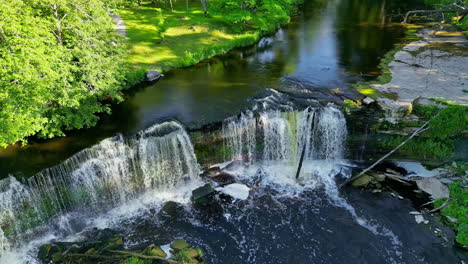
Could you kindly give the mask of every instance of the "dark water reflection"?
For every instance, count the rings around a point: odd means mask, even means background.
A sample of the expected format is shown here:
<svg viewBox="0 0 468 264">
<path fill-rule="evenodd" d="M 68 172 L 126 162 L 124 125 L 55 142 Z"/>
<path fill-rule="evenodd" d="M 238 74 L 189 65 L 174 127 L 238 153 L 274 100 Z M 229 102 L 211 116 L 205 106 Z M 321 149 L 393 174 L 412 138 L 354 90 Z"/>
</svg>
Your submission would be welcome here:
<svg viewBox="0 0 468 264">
<path fill-rule="evenodd" d="M 468 256 L 462 250 L 446 245 L 442 239 L 434 235 L 431 227 L 416 224 L 414 216 L 408 213 L 413 210 L 410 200 L 400 200 L 388 194 L 377 195 L 350 188 L 343 192 L 359 216 L 369 220 L 381 234 L 377 235 L 357 223 L 346 209 L 330 204 L 326 194 L 319 191 L 306 192 L 296 195 L 275 197 L 275 191 L 267 190 L 254 194 L 246 201 L 238 201 L 232 204 L 226 204 L 216 210 L 210 209 L 194 209 L 190 207 L 178 207 L 159 213 L 146 212 L 137 217 L 120 223 L 115 233 L 126 237 L 127 243 L 138 248 L 143 248 L 152 243 L 163 245 L 171 242 L 176 238 L 186 239 L 190 244 L 203 249 L 206 254 L 207 263 L 370 263 L 457 263 L 461 260 L 467 261 Z M 396 238 L 397 244 L 392 239 L 393 234 Z"/>
<path fill-rule="evenodd" d="M 211 59 L 197 66 L 168 72 L 165 78 L 156 84 L 140 88 L 136 88 L 129 92 L 124 103 L 113 107 L 113 115 L 104 116 L 96 127 L 86 130 L 70 132 L 67 137 L 44 141 L 31 138 L 31 144 L 24 148 L 12 147 L 0 151 L 0 179 L 11 173 L 21 173 L 28 175 L 62 161 L 78 151 L 116 133 L 133 133 L 160 121 L 175 118 L 191 128 L 195 128 L 207 123 L 220 120 L 237 113 L 250 104 L 249 99 L 262 93 L 266 87 L 280 89 L 285 85 L 281 77 L 290 77 L 313 84 L 318 89 L 346 88 L 352 82 L 361 78 L 361 74 L 371 73 L 376 75 L 379 58 L 403 37 L 403 29 L 391 22 L 399 20 L 393 14 L 401 13 L 417 5 L 419 1 L 353 0 L 342 1 L 306 0 L 299 13 L 288 26 L 271 37 L 267 37 L 254 46 L 236 50 L 224 56 Z"/>
</svg>

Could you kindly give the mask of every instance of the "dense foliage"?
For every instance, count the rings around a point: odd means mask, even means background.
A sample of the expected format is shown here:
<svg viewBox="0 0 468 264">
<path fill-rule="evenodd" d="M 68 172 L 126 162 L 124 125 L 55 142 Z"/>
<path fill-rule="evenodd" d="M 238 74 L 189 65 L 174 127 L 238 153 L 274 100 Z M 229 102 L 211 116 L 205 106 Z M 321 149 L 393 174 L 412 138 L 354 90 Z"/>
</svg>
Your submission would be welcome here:
<svg viewBox="0 0 468 264">
<path fill-rule="evenodd" d="M 452 221 L 447 221 L 447 223 L 453 227 L 457 232 L 456 241 L 464 246 L 468 246 L 468 191 L 465 187 L 462 181 L 457 181 L 450 184 L 450 200 L 447 206 L 442 209 L 441 212 L 444 215 L 452 218 Z M 456 171 L 458 176 L 463 177 L 467 180 L 468 174 L 468 166 L 465 164 L 461 164 L 453 163 L 448 169 Z M 435 207 L 439 207 L 443 205 L 446 201 L 446 199 L 441 199 L 436 201 L 434 205 Z"/>
<path fill-rule="evenodd" d="M 246 27 L 250 27 L 259 29 L 262 31 L 270 31 L 274 29 L 279 25 L 288 22 L 290 17 L 290 13 L 294 4 L 298 2 L 297 0 L 226 0 L 224 1 L 212 1 L 210 8 L 210 12 L 222 15 L 224 20 L 229 24 L 234 26 L 238 30 L 242 30 Z"/>
<path fill-rule="evenodd" d="M 93 126 L 98 118 L 95 113 L 108 111 L 108 106 L 102 102 L 120 98 L 120 91 L 124 82 L 125 49 L 121 38 L 114 31 L 111 19 L 101 0 L 12 0 L 0 2 L 0 147 L 19 141 L 24 141 L 26 137 L 37 134 L 42 137 L 51 137 L 63 134 L 63 130 Z"/>
</svg>

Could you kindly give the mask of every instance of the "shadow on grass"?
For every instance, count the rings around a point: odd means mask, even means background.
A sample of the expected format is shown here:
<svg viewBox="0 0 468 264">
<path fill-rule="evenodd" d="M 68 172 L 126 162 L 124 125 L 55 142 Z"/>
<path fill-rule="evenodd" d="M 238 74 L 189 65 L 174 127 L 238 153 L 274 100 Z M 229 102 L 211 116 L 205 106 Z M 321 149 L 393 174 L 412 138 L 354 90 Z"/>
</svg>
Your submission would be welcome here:
<svg viewBox="0 0 468 264">
<path fill-rule="evenodd" d="M 258 38 L 259 34 L 253 31 L 236 34 L 227 30 L 231 27 L 220 18 L 216 17 L 204 17 L 200 6 L 190 3 L 189 14 L 185 8 L 185 2 L 174 3 L 174 11 L 157 8 L 149 1 L 145 1 L 141 7 L 119 10 L 118 12 L 123 18 L 126 24 L 129 41 L 129 61 L 133 64 L 140 67 L 164 69 L 188 66 L 215 55 L 222 54 L 236 47 L 253 44 Z"/>
</svg>

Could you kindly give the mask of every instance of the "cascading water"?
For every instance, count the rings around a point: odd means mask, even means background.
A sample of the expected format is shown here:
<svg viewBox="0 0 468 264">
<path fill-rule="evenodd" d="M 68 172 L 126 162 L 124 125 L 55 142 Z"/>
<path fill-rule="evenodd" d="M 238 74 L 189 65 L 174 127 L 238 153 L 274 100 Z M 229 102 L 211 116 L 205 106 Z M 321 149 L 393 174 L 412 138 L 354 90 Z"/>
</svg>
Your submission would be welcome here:
<svg viewBox="0 0 468 264">
<path fill-rule="evenodd" d="M 223 124 L 223 133 L 225 137 L 225 147 L 228 151 L 227 160 L 242 160 L 251 166 L 242 166 L 230 171 L 239 177 L 249 180 L 260 175 L 267 184 L 273 184 L 276 190 L 283 190 L 287 193 L 293 191 L 323 187 L 330 202 L 339 207 L 345 208 L 356 221 L 356 222 L 376 235 L 388 237 L 393 245 L 396 252 L 400 252 L 400 241 L 391 231 L 359 216 L 356 211 L 344 198 L 340 197 L 335 181 L 335 176 L 340 173 L 347 174 L 347 169 L 342 167 L 340 163 L 344 163 L 343 157 L 347 132 L 345 118 L 340 110 L 331 106 L 318 109 L 308 108 L 302 111 L 292 111 L 284 112 L 277 110 L 272 110 L 261 112 L 256 115 L 252 112 L 228 119 Z M 304 148 L 305 153 L 303 167 L 298 181 L 294 178 L 300 157 Z"/>
<path fill-rule="evenodd" d="M 225 144 L 229 154 L 226 159 L 242 159 L 248 162 L 282 160 L 297 161 L 305 143 L 306 147 L 306 154 L 305 159 L 316 159 L 327 160 L 342 159 L 344 148 L 344 143 L 347 133 L 345 119 L 341 111 L 333 107 L 329 106 L 322 109 L 313 109 L 309 108 L 303 111 L 297 111 L 283 112 L 276 110 L 265 111 L 260 113 L 256 117 L 251 111 L 245 114 L 241 114 L 240 117 L 227 119 L 223 124 L 223 134 L 225 137 Z"/>
<path fill-rule="evenodd" d="M 122 204 L 137 197 L 144 192 L 169 188 L 180 182 L 198 178 L 199 168 L 190 139 L 182 126 L 174 121 L 155 125 L 139 133 L 135 136 L 127 139 L 120 135 L 105 140 L 90 148 L 83 150 L 59 165 L 45 170 L 25 181 L 20 182 L 12 176 L 0 181 L 0 258 L 3 251 L 7 250 L 16 243 L 19 236 L 25 235 L 27 230 L 38 225 L 51 217 L 61 215 L 72 210 L 84 209 L 95 214 L 101 213 L 105 210 Z"/>
</svg>

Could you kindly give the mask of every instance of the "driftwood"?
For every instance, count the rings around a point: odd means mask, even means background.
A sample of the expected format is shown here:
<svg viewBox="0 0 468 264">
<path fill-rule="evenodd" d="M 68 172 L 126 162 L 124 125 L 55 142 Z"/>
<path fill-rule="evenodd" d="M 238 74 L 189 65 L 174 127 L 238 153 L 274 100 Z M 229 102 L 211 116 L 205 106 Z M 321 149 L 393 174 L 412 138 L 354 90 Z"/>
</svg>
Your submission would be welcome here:
<svg viewBox="0 0 468 264">
<path fill-rule="evenodd" d="M 427 212 L 432 213 L 440 210 L 447 206 L 450 202 L 451 199 L 447 199 L 442 205 L 432 210 L 431 210 Z"/>
<path fill-rule="evenodd" d="M 166 259 L 161 257 L 155 256 L 149 256 L 141 254 L 135 252 L 120 250 L 106 250 L 113 253 L 115 253 L 130 256 L 139 258 L 143 259 L 154 260 L 160 260 L 165 261 L 172 264 L 179 264 L 179 262 L 171 259 Z"/>
<path fill-rule="evenodd" d="M 391 180 L 397 181 L 405 185 L 410 186 L 411 184 L 407 182 L 410 180 L 405 179 L 402 177 L 397 176 L 390 174 L 384 173 L 383 175 L 390 179 L 393 179 Z"/>
<path fill-rule="evenodd" d="M 411 14 L 422 13 L 422 14 L 435 13 L 452 13 L 465 14 L 465 16 L 468 12 L 468 10 L 462 9 L 442 9 L 440 10 L 418 10 L 408 11 L 406 14 L 402 23 L 407 23 L 408 19 Z"/>
<path fill-rule="evenodd" d="M 357 175 L 348 179 L 341 184 L 340 183 L 339 188 L 341 188 L 346 185 L 350 182 L 355 180 L 357 179 L 372 169 L 377 165 L 388 157 L 405 144 L 414 137 L 419 134 L 429 129 L 428 124 L 436 117 L 440 114 L 443 109 L 440 109 L 437 114 L 433 116 L 430 120 L 426 121 L 419 129 L 414 132 L 405 140 L 392 150 L 374 163 L 370 166 L 362 171 Z"/>
</svg>

